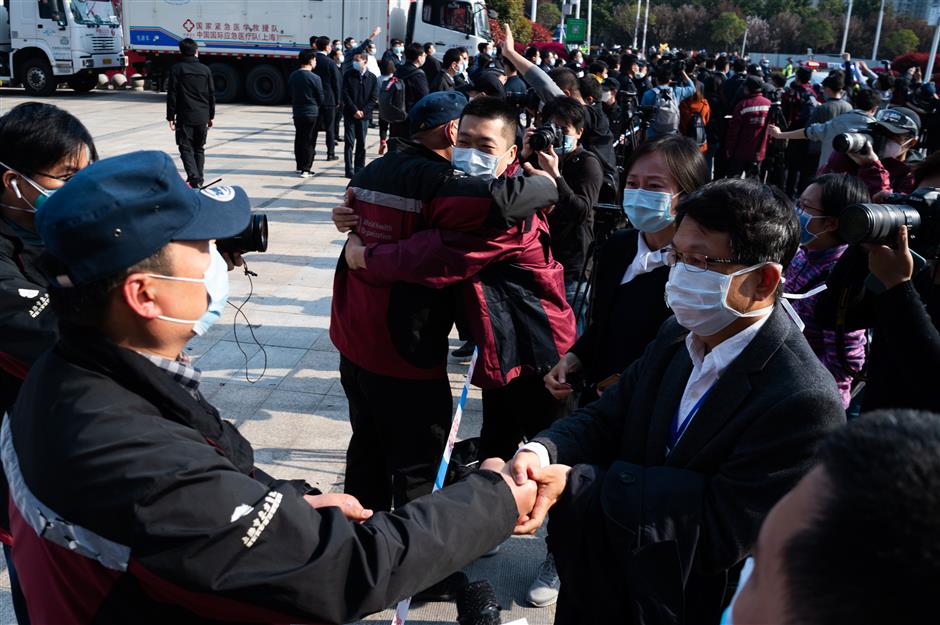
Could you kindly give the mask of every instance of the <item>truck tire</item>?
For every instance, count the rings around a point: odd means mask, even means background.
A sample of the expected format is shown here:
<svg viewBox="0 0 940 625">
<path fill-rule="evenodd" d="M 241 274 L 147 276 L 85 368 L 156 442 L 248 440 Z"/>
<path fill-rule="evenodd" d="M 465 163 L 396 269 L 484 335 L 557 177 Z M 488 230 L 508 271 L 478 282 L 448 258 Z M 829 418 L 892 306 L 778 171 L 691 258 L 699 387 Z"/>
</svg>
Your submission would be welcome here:
<svg viewBox="0 0 940 625">
<path fill-rule="evenodd" d="M 216 101 L 222 103 L 231 103 L 237 101 L 241 98 L 243 86 L 243 82 L 240 74 L 234 67 L 224 62 L 217 62 L 209 65 L 214 81 Z"/>
<path fill-rule="evenodd" d="M 95 73 L 82 73 L 72 77 L 68 81 L 68 86 L 76 92 L 84 93 L 89 92 L 98 86 L 98 75 Z"/>
<path fill-rule="evenodd" d="M 22 83 L 27 94 L 31 96 L 46 97 L 52 95 L 56 90 L 58 83 L 57 79 L 53 74 L 52 69 L 48 62 L 42 58 L 35 58 L 27 61 L 24 65 L 20 74 Z"/>
<path fill-rule="evenodd" d="M 282 73 L 278 68 L 268 64 L 262 64 L 251 69 L 246 78 L 245 85 L 248 98 L 253 103 L 261 105 L 274 105 L 279 104 L 286 98 L 286 82 Z"/>
</svg>

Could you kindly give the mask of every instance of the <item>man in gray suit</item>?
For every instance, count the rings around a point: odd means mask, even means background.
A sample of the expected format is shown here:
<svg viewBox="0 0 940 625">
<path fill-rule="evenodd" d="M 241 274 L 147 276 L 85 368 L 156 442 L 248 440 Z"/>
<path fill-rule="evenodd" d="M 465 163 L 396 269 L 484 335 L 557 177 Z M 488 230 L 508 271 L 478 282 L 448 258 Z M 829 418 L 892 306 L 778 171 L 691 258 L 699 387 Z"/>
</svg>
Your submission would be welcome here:
<svg viewBox="0 0 940 625">
<path fill-rule="evenodd" d="M 511 464 L 516 481 L 541 480 L 540 469 L 550 463 L 574 465 L 549 524 L 549 542 L 562 581 L 555 625 L 610 623 L 719 623 L 722 607 L 730 601 L 742 562 L 753 548 L 762 520 L 774 504 L 811 468 L 817 443 L 829 431 L 846 422 L 834 381 L 812 352 L 800 329 L 780 305 L 781 273 L 798 248 L 798 225 L 791 202 L 778 190 L 750 180 L 728 179 L 709 184 L 690 195 L 678 208 L 678 230 L 667 256 L 671 269 L 665 296 L 676 317 L 668 319 L 646 351 L 598 401 L 559 421 L 518 452 Z M 531 525 L 537 525 L 557 490 L 545 485 Z"/>
</svg>

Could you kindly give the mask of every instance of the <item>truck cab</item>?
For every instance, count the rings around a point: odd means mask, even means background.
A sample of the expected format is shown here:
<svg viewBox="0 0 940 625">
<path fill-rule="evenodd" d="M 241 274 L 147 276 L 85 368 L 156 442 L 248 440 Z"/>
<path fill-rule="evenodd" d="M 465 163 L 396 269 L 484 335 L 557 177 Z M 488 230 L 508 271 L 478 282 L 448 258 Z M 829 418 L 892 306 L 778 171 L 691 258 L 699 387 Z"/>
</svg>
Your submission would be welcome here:
<svg viewBox="0 0 940 625">
<path fill-rule="evenodd" d="M 123 51 L 123 33 L 109 0 L 0 0 L 0 80 L 22 85 L 31 96 L 50 96 L 63 81 L 77 91 L 89 91 L 96 86 L 98 72 L 121 69 L 127 64 Z"/>
<path fill-rule="evenodd" d="M 481 0 L 416 0 L 407 3 L 408 9 L 405 41 L 422 43 L 433 42 L 441 58 L 447 48 L 461 46 L 467 47 L 473 54 L 479 43 L 492 40 L 488 19 L 488 13 L 485 3 Z M 390 19 L 390 30 L 394 30 L 394 12 Z"/>
</svg>

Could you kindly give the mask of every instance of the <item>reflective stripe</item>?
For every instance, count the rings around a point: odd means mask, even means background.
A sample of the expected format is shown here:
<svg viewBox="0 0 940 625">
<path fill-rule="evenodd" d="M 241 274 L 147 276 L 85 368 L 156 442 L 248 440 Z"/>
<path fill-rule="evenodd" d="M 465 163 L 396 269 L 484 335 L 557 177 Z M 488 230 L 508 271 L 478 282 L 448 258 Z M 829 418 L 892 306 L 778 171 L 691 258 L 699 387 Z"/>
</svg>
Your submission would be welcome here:
<svg viewBox="0 0 940 625">
<path fill-rule="evenodd" d="M 97 561 L 109 569 L 126 572 L 131 549 L 127 546 L 114 542 L 78 525 L 72 524 L 36 498 L 26 484 L 20 469 L 10 430 L 10 418 L 6 415 L 0 433 L 0 448 L 2 448 L 2 462 L 9 486 L 9 491 L 15 505 L 21 516 L 40 537 L 80 555 Z"/>
<path fill-rule="evenodd" d="M 423 201 L 418 199 L 405 197 L 388 193 L 355 187 L 350 187 L 357 199 L 361 201 L 410 213 L 421 213 L 423 206 Z"/>
<path fill-rule="evenodd" d="M 770 107 L 771 106 L 762 105 L 758 106 L 744 107 L 740 112 L 741 116 L 742 115 L 750 113 L 765 112 L 769 111 Z"/>
</svg>

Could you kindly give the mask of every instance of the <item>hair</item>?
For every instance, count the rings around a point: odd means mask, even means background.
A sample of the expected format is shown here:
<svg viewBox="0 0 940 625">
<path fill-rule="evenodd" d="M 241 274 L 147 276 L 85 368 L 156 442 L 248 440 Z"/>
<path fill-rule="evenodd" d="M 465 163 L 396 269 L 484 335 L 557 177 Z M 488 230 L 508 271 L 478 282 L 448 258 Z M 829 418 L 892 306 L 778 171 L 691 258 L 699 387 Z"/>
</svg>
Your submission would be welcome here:
<svg viewBox="0 0 940 625">
<path fill-rule="evenodd" d="M 50 303 L 61 328 L 68 327 L 90 328 L 99 329 L 107 323 L 110 303 L 116 291 L 121 288 L 128 276 L 137 273 L 155 273 L 172 275 L 172 264 L 164 246 L 151 256 L 116 274 L 84 284 L 67 287 L 52 286 L 49 291 Z M 58 259 L 48 258 L 49 269 L 61 274 L 67 273 L 67 268 Z"/>
<path fill-rule="evenodd" d="M 669 174 L 680 190 L 687 195 L 697 190 L 707 182 L 709 177 L 707 164 L 704 157 L 699 148 L 690 138 L 679 135 L 669 135 L 642 144 L 633 152 L 625 170 L 628 174 L 634 165 L 641 159 L 653 153 L 661 154 L 667 166 Z"/>
<path fill-rule="evenodd" d="M 762 80 L 756 76 L 748 76 L 744 83 L 745 88 L 748 93 L 753 94 L 757 94 L 761 92 L 763 88 L 764 84 Z"/>
<path fill-rule="evenodd" d="M 766 262 L 780 263 L 786 269 L 799 246 L 799 224 L 793 205 L 787 196 L 778 188 L 763 184 L 755 180 L 731 178 L 716 181 L 705 185 L 684 198 L 677 207 L 677 225 L 688 215 L 707 230 L 729 234 L 733 258 L 739 263 L 748 265 Z"/>
<path fill-rule="evenodd" d="M 426 54 L 423 46 L 419 43 L 413 43 L 406 47 L 404 53 L 405 60 L 409 62 L 414 62 L 418 60 L 421 56 Z"/>
<path fill-rule="evenodd" d="M 358 61 L 361 63 L 367 62 L 368 56 L 365 52 L 360 52 L 354 54 L 350 56 L 350 59 L 354 61 Z"/>
<path fill-rule="evenodd" d="M 741 58 L 736 58 L 732 65 L 732 66 L 735 73 L 745 73 L 747 68 L 747 64 L 745 60 Z"/>
<path fill-rule="evenodd" d="M 619 69 L 622 73 L 627 74 L 631 71 L 633 65 L 637 63 L 637 57 L 632 54 L 625 54 L 621 56 Z"/>
<path fill-rule="evenodd" d="M 489 41 L 485 41 L 483 42 L 478 43 L 477 48 L 478 52 L 480 53 L 484 53 L 487 48 L 489 47 Z"/>
<path fill-rule="evenodd" d="M 507 74 L 511 73 L 517 75 L 518 71 L 514 63 L 507 58 L 503 57 L 500 62 L 501 62 L 506 73 Z"/>
<path fill-rule="evenodd" d="M 880 88 L 884 90 L 890 89 L 894 87 L 896 83 L 896 79 L 894 75 L 889 72 L 881 72 L 876 81 Z"/>
<path fill-rule="evenodd" d="M 352 47 L 350 45 L 352 41 L 355 41 L 355 37 L 349 36 L 343 40 L 344 47 L 345 46 Z"/>
<path fill-rule="evenodd" d="M 303 49 L 298 54 L 298 59 L 301 66 L 309 65 L 316 60 L 316 51 L 312 49 Z"/>
<path fill-rule="evenodd" d="M 541 57 L 540 51 L 537 47 L 530 45 L 524 51 L 523 57 L 530 61 L 537 56 Z"/>
<path fill-rule="evenodd" d="M 860 110 L 869 111 L 877 107 L 879 102 L 879 97 L 872 89 L 862 89 L 855 94 L 853 101 L 855 108 Z"/>
<path fill-rule="evenodd" d="M 476 68 L 481 69 L 487 68 L 490 64 L 492 60 L 492 57 L 484 52 L 480 52 L 477 56 Z"/>
<path fill-rule="evenodd" d="M 192 57 L 196 55 L 198 51 L 198 45 L 192 38 L 185 38 L 180 41 L 178 45 L 181 55 L 185 57 Z"/>
<path fill-rule="evenodd" d="M 397 45 L 402 45 L 405 43 L 401 40 L 396 38 L 393 38 L 390 42 L 390 47 L 394 47 Z"/>
<path fill-rule="evenodd" d="M 554 98 L 547 103 L 542 110 L 542 120 L 548 120 L 557 119 L 573 126 L 576 130 L 580 131 L 584 129 L 586 120 L 586 113 L 583 105 L 573 98 L 563 96 Z"/>
<path fill-rule="evenodd" d="M 827 486 L 806 527 L 792 536 L 783 549 L 783 570 L 787 589 L 788 622 L 816 625 L 920 623 L 936 611 L 934 594 L 940 575 L 940 493 L 940 416 L 928 412 L 894 409 L 868 413 L 829 434 L 816 455 Z"/>
<path fill-rule="evenodd" d="M 602 95 L 600 84 L 593 76 L 586 76 L 578 79 L 578 88 L 582 98 L 586 101 L 592 100 L 595 101 L 599 101 Z"/>
<path fill-rule="evenodd" d="M 380 72 L 382 75 L 389 76 L 395 74 L 396 68 L 394 61 L 387 59 L 379 62 Z"/>
<path fill-rule="evenodd" d="M 424 43 L 423 48 L 426 54 L 430 55 L 431 53 L 431 49 L 435 47 L 434 43 L 432 42 L 428 42 Z"/>
<path fill-rule="evenodd" d="M 328 54 L 328 58 L 335 59 L 341 54 L 343 54 L 343 51 L 336 47 L 335 47 L 331 49 L 331 50 Z"/>
<path fill-rule="evenodd" d="M 810 83 L 812 78 L 812 70 L 808 68 L 804 67 L 798 67 L 795 72 L 796 78 L 802 83 Z"/>
<path fill-rule="evenodd" d="M 705 69 L 709 70 L 710 71 L 714 70 L 716 66 L 715 59 L 711 57 L 709 57 L 705 59 L 704 64 Z"/>
<path fill-rule="evenodd" d="M 573 92 L 579 90 L 578 78 L 574 71 L 568 68 L 555 68 L 549 72 L 549 76 L 561 90 Z"/>
<path fill-rule="evenodd" d="M 727 71 L 729 64 L 727 58 L 723 57 L 719 57 L 715 62 L 715 67 L 716 71 L 722 72 Z"/>
<path fill-rule="evenodd" d="M 460 62 L 461 52 L 459 48 L 449 48 L 445 53 L 443 57 L 442 66 L 445 69 L 449 68 L 452 64 Z"/>
<path fill-rule="evenodd" d="M 822 83 L 823 86 L 837 93 L 844 90 L 845 86 L 844 75 L 842 71 L 836 70 L 832 70 Z"/>
<path fill-rule="evenodd" d="M 855 204 L 870 202 L 870 195 L 867 187 L 860 178 L 843 173 L 829 173 L 818 176 L 811 180 L 809 184 L 816 184 L 820 186 L 821 193 L 820 208 L 826 216 L 838 218 L 844 209 Z"/>
<path fill-rule="evenodd" d="M 24 175 L 32 175 L 48 171 L 68 157 L 77 156 L 84 147 L 89 150 L 91 161 L 97 161 L 98 155 L 92 136 L 80 120 L 68 112 L 54 105 L 36 102 L 26 102 L 16 106 L 0 117 L 0 161 Z M 0 164 L 0 173 L 7 169 Z"/>
<path fill-rule="evenodd" d="M 603 61 L 595 61 L 590 64 L 588 68 L 588 72 L 592 74 L 602 74 L 609 69 L 608 64 Z"/>
<path fill-rule="evenodd" d="M 940 151 L 936 151 L 922 161 L 919 165 L 915 167 L 913 172 L 914 176 L 915 184 L 919 186 L 925 179 L 935 176 L 940 175 Z M 2 132 L 0 132 L 0 139 L 2 139 Z"/>
<path fill-rule="evenodd" d="M 470 101 L 463 110 L 460 119 L 462 125 L 465 117 L 469 116 L 492 120 L 502 120 L 504 125 L 503 134 L 510 146 L 515 143 L 518 124 L 518 113 L 515 107 L 501 99 L 489 96 L 480 96 Z"/>
<path fill-rule="evenodd" d="M 661 86 L 668 85 L 672 79 L 673 74 L 672 67 L 667 63 L 662 63 L 657 66 L 654 74 L 657 85 Z"/>
<path fill-rule="evenodd" d="M 331 43 L 330 37 L 325 36 L 321 36 L 311 39 L 313 45 L 318 51 L 323 52 Z"/>
</svg>

